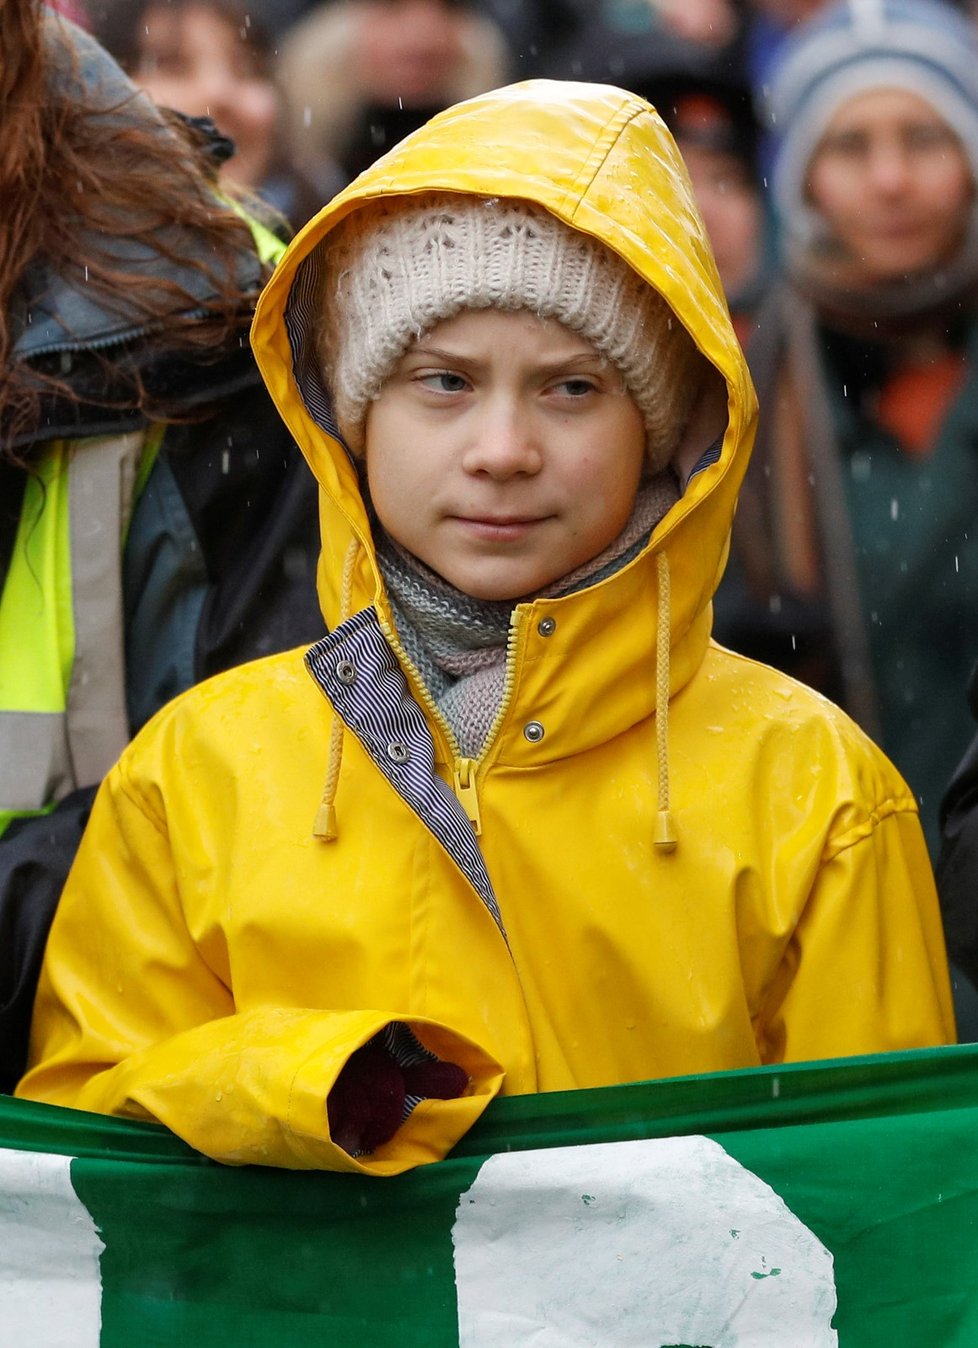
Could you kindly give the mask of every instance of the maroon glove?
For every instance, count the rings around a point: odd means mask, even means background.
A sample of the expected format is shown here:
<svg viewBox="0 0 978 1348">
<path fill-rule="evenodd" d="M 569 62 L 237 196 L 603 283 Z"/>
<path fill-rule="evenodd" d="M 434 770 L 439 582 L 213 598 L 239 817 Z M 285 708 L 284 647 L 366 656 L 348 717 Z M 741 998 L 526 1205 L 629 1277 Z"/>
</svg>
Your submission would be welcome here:
<svg viewBox="0 0 978 1348">
<path fill-rule="evenodd" d="M 459 1097 L 467 1085 L 469 1079 L 463 1069 L 454 1063 L 438 1060 L 432 1061 L 421 1062 L 402 1068 L 403 1077 L 406 1094 L 428 1098 L 447 1100 Z"/>
<path fill-rule="evenodd" d="M 406 1094 L 435 1099 L 457 1098 L 469 1082 L 466 1074 L 457 1064 L 435 1060 L 426 1060 L 401 1068 L 376 1038 L 354 1052 L 341 1071 L 327 1099 L 327 1111 L 331 1137 L 336 1144 L 352 1155 L 373 1152 L 393 1136 L 403 1119 Z"/>
<path fill-rule="evenodd" d="M 393 1058 L 380 1043 L 371 1041 L 354 1052 L 342 1069 L 327 1098 L 327 1111 L 331 1137 L 336 1144 L 352 1155 L 373 1151 L 392 1137 L 402 1121 L 405 1098 L 404 1082 L 401 1070 Z"/>
</svg>

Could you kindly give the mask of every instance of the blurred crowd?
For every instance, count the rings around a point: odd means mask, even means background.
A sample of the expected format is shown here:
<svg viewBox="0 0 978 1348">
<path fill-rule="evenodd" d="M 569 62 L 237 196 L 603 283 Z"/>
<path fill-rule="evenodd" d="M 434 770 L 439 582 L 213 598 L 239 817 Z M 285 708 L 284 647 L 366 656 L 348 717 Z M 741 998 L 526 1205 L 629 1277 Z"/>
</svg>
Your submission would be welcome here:
<svg viewBox="0 0 978 1348">
<path fill-rule="evenodd" d="M 338 188 L 433 113 L 452 103 L 514 79 L 540 77 L 605 81 L 634 90 L 654 101 L 681 139 L 717 248 L 722 271 L 738 307 L 749 304 L 763 258 L 762 198 L 758 164 L 758 122 L 752 93 L 781 38 L 801 16 L 798 4 L 744 8 L 727 0 L 619 0 L 613 4 L 576 0 L 319 0 L 59 0 L 54 6 L 92 32 L 138 84 L 161 104 L 194 116 L 210 116 L 236 148 L 224 171 L 237 182 L 257 190 L 297 228 Z"/>
<path fill-rule="evenodd" d="M 978 561 L 967 537 L 974 498 L 968 397 L 971 297 L 978 261 L 972 216 L 978 90 L 967 66 L 974 40 L 971 16 L 931 1 L 857 0 L 841 9 L 811 0 L 587 0 L 319 0 L 71 0 L 72 11 L 158 103 L 213 122 L 234 147 L 221 173 L 257 193 L 297 229 L 343 184 L 441 107 L 523 75 L 608 81 L 641 93 L 657 106 L 679 141 L 716 254 L 718 268 L 761 393 L 762 432 L 727 580 L 716 605 L 719 639 L 786 669 L 840 701 L 879 739 L 915 788 L 930 841 L 936 846 L 940 796 L 968 738 L 967 677 L 978 650 L 967 620 L 978 584 Z"/>
<path fill-rule="evenodd" d="M 281 237 L 301 228 L 330 196 L 438 109 L 523 76 L 605 81 L 639 92 L 657 106 L 681 148 L 760 397 L 760 431 L 732 539 L 730 564 L 716 600 L 715 635 L 723 644 L 777 666 L 839 701 L 882 745 L 916 794 L 930 847 L 947 876 L 947 912 L 956 912 L 952 882 L 972 887 L 976 872 L 968 820 L 978 769 L 972 754 L 946 791 L 974 732 L 967 687 L 978 652 L 978 321 L 978 27 L 969 9 L 931 0 L 516 0 L 63 0 L 54 6 L 92 33 L 157 104 L 210 123 L 222 180 L 249 191 L 257 214 Z M 978 905 L 970 897 L 948 929 L 953 957 L 978 975 Z"/>
</svg>

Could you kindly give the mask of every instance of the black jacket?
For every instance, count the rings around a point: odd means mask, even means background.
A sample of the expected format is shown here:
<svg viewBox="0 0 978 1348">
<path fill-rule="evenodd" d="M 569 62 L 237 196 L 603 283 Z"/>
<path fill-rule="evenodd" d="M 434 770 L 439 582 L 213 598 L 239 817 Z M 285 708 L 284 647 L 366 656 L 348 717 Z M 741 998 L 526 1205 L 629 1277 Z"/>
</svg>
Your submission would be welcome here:
<svg viewBox="0 0 978 1348">
<path fill-rule="evenodd" d="M 972 742 L 953 776 L 941 805 L 941 848 L 936 867 L 936 872 L 949 958 L 974 984 L 978 985 L 978 736 Z M 978 667 L 975 668 L 968 691 L 968 701 L 973 715 L 978 721 Z"/>
</svg>

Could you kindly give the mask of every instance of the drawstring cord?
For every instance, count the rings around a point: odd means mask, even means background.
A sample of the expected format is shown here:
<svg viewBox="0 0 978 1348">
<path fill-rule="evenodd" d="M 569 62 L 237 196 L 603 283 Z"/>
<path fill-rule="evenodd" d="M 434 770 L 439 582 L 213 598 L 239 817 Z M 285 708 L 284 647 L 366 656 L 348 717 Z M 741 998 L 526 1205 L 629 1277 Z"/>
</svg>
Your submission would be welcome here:
<svg viewBox="0 0 978 1348">
<path fill-rule="evenodd" d="M 336 841 L 338 834 L 335 800 L 341 768 L 345 726 L 334 708 L 331 726 L 326 775 L 321 799 L 314 822 L 312 831 L 315 838 L 327 843 Z M 358 540 L 354 537 L 351 541 L 346 552 L 342 577 L 340 617 L 341 624 L 351 615 L 353 574 L 359 547 Z"/>
<path fill-rule="evenodd" d="M 656 741 L 658 800 L 658 811 L 654 839 L 655 847 L 662 851 L 673 851 L 677 844 L 677 835 L 670 805 L 668 750 L 668 724 L 670 685 L 671 594 L 669 565 L 665 553 L 661 551 L 656 556 L 658 589 L 657 606 L 656 662 Z"/>
</svg>

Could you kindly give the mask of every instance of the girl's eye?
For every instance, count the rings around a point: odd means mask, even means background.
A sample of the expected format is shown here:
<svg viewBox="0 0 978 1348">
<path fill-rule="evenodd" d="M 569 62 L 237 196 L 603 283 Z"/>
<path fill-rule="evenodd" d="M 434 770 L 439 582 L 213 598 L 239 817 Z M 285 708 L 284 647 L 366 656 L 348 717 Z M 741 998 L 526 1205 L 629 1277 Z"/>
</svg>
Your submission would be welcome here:
<svg viewBox="0 0 978 1348">
<path fill-rule="evenodd" d="M 582 398 L 595 391 L 595 384 L 587 378 L 570 378 L 559 382 L 555 387 L 556 391 L 563 395 L 573 398 Z"/>
<path fill-rule="evenodd" d="M 448 371 L 440 371 L 434 373 L 426 374 L 419 376 L 419 382 L 424 387 L 440 393 L 448 393 L 452 394 L 464 391 L 468 386 L 464 377 L 459 374 Z"/>
</svg>

